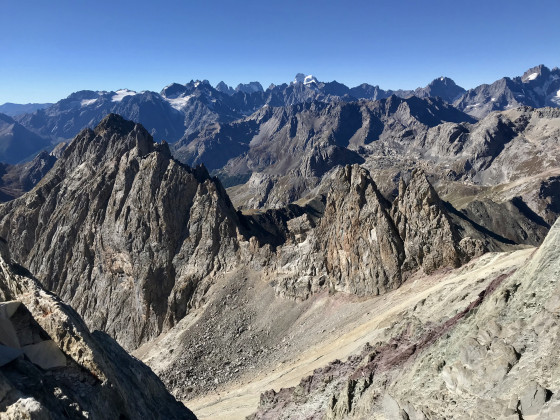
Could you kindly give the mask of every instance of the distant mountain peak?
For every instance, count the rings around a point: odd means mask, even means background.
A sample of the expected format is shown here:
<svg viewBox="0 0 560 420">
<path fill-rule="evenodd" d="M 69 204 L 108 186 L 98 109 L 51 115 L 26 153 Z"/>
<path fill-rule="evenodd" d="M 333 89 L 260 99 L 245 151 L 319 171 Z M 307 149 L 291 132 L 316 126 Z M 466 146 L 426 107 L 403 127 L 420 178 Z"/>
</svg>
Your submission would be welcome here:
<svg viewBox="0 0 560 420">
<path fill-rule="evenodd" d="M 302 83 L 300 84 L 308 85 L 313 83 L 318 84 L 318 80 L 312 75 L 306 75 L 302 73 L 298 73 L 295 77 L 293 82 L 291 83 L 295 84 Z"/>
<path fill-rule="evenodd" d="M 440 76 L 440 77 L 433 80 L 429 85 L 438 85 L 453 86 L 457 86 L 455 82 L 450 78 L 444 76 Z"/>
<path fill-rule="evenodd" d="M 235 92 L 235 90 L 231 87 L 227 85 L 223 80 L 216 85 L 215 89 L 220 92 L 230 95 L 233 95 Z"/>
<path fill-rule="evenodd" d="M 527 70 L 523 75 L 522 78 L 522 82 L 526 83 L 535 80 L 541 76 L 545 76 L 545 77 L 549 75 L 550 71 L 545 65 L 541 64 Z"/>
<path fill-rule="evenodd" d="M 235 87 L 235 91 L 248 93 L 263 92 L 264 90 L 262 86 L 259 82 L 255 81 L 245 84 L 238 84 L 236 88 Z"/>
</svg>

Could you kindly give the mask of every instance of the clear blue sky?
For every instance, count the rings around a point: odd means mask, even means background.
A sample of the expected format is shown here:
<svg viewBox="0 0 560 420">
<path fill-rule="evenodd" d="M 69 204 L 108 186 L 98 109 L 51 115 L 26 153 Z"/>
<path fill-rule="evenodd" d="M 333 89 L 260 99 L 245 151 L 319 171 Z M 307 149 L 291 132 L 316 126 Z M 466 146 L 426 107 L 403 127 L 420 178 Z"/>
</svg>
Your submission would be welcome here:
<svg viewBox="0 0 560 420">
<path fill-rule="evenodd" d="M 521 75 L 527 68 L 541 63 L 551 67 L 560 66 L 560 0 L 491 1 L 421 0 L 400 1 L 350 0 L 339 1 L 219 0 L 193 1 L 119 0 L 1 0 L 0 5 L 0 102 L 37 102 L 56 101 L 79 89 L 114 90 L 121 88 L 158 91 L 171 82 L 185 83 L 192 79 L 208 79 L 214 85 L 221 80 L 231 85 L 256 80 L 264 84 L 289 82 L 297 72 L 311 73 L 323 81 L 336 80 L 352 86 L 365 82 L 380 85 L 383 89 L 412 88 L 423 86 L 436 77 L 443 75 L 453 78 L 459 85 L 468 88 L 506 76 Z"/>
</svg>

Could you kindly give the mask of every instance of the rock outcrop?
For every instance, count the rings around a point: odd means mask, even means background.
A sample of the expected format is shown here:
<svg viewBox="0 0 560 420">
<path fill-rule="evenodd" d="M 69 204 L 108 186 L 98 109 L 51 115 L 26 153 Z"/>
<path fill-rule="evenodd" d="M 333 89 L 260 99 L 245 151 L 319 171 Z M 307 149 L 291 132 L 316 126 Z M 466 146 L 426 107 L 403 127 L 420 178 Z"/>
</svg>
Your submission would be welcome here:
<svg viewBox="0 0 560 420">
<path fill-rule="evenodd" d="M 161 382 L 149 368 L 130 356 L 115 342 L 104 334 L 99 332 L 91 333 L 77 314 L 53 294 L 43 290 L 39 284 L 26 270 L 11 259 L 6 242 L 0 238 L 0 410 L 2 419 L 53 419 L 68 418 L 72 419 L 95 418 L 195 419 L 194 415 L 168 393 Z"/>
<path fill-rule="evenodd" d="M 413 272 L 420 269 L 425 273 L 430 273 L 439 268 L 456 267 L 490 249 L 496 250 L 508 244 L 488 237 L 471 224 L 465 223 L 467 228 L 456 224 L 433 188 L 421 171 L 414 171 L 408 183 L 401 179 L 399 195 L 392 205 L 382 195 L 366 169 L 353 165 L 336 170 L 323 184 L 325 199 L 320 218 L 314 218 L 308 214 L 294 218 L 287 223 L 289 233 L 287 242 L 277 250 L 277 259 L 271 262 L 267 275 L 274 279 L 279 294 L 304 299 L 320 290 L 341 291 L 363 296 L 377 295 L 396 288 Z"/>
<path fill-rule="evenodd" d="M 436 269 L 442 267 L 457 267 L 465 260 L 460 245 L 461 238 L 457 229 L 432 186 L 420 171 L 415 169 L 408 184 L 401 178 L 399 185 L 399 193 L 392 206 L 392 217 L 404 244 L 406 259 L 403 264 L 404 271 L 420 267 L 427 273 L 431 273 Z"/>
</svg>

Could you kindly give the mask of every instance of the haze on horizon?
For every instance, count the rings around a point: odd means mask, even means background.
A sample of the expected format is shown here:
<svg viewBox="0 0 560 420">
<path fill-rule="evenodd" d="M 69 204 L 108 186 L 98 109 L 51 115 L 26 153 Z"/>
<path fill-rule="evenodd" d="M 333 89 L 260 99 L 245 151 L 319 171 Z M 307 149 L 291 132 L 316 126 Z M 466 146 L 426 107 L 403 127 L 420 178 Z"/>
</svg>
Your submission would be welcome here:
<svg viewBox="0 0 560 420">
<path fill-rule="evenodd" d="M 77 90 L 115 90 L 123 88 L 157 91 L 172 82 L 185 83 L 192 79 L 208 79 L 214 85 L 223 80 L 231 86 L 256 80 L 267 86 L 291 81 L 297 72 L 313 74 L 321 81 L 338 81 L 352 87 L 365 82 L 387 89 L 413 89 L 427 84 L 436 77 L 447 76 L 466 89 L 504 77 L 519 75 L 532 66 L 543 64 L 552 67 L 559 65 L 560 49 L 556 27 L 560 3 L 549 0 L 531 3 L 516 1 L 475 1 L 459 4 L 437 0 L 424 2 L 354 1 L 344 3 L 344 10 L 339 1 L 232 2 L 224 0 L 205 2 L 166 1 L 164 5 L 143 0 L 111 2 L 104 0 L 89 3 L 64 0 L 53 3 L 34 1 L 4 3 L 0 21 L 0 36 L 4 41 L 0 69 L 0 103 L 54 102 Z"/>
</svg>

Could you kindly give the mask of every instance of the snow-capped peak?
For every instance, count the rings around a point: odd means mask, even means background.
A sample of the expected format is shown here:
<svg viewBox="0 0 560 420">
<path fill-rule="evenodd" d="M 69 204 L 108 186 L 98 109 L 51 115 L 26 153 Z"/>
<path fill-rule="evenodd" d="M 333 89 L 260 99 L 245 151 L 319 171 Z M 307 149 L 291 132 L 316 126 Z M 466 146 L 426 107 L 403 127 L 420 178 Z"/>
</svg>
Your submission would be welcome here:
<svg viewBox="0 0 560 420">
<path fill-rule="evenodd" d="M 120 89 L 115 92 L 115 95 L 112 96 L 112 102 L 118 102 L 122 101 L 124 97 L 129 96 L 133 96 L 137 94 L 137 92 L 129 90 L 130 89 Z"/>
<path fill-rule="evenodd" d="M 307 75 L 307 76 L 302 73 L 298 73 L 295 77 L 294 81 L 292 83 L 294 84 L 301 83 L 305 85 L 309 85 L 309 84 L 313 83 L 317 84 L 318 82 L 316 78 L 312 75 Z"/>
<path fill-rule="evenodd" d="M 317 84 L 318 82 L 316 78 L 312 75 L 307 75 L 309 76 L 306 76 L 303 83 L 307 85 L 308 84 L 314 83 Z"/>
</svg>

